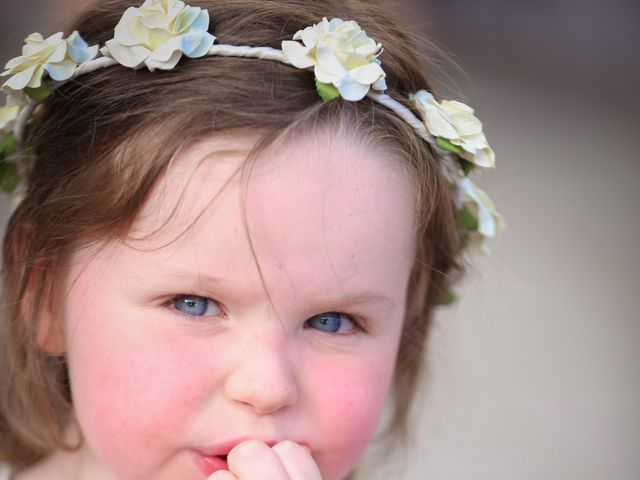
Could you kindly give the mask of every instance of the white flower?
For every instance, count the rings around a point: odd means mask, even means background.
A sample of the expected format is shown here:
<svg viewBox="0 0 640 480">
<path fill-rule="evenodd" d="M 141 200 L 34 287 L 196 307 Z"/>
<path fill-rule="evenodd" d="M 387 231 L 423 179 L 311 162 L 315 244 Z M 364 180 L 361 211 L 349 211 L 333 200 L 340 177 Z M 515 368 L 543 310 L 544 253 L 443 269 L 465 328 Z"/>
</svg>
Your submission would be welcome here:
<svg viewBox="0 0 640 480">
<path fill-rule="evenodd" d="M 27 100 L 24 95 L 20 93 L 21 94 L 9 94 L 7 97 L 6 104 L 2 107 L 0 107 L 0 142 L 2 142 L 13 130 L 15 124 L 20 114 L 20 113 L 27 104 Z"/>
<path fill-rule="evenodd" d="M 17 105 L 11 106 L 6 105 L 0 108 L 0 139 L 3 138 L 4 134 L 10 132 L 21 110 L 21 106 Z"/>
<path fill-rule="evenodd" d="M 202 57 L 208 53 L 216 38 L 207 32 L 209 25 L 209 15 L 207 10 L 186 5 L 183 1 L 169 0 L 146 0 L 140 8 L 131 7 L 126 10 L 115 29 L 114 38 L 108 41 L 101 51 L 104 55 L 113 57 L 118 63 L 131 68 L 138 68 L 145 64 L 151 72 L 156 69 L 169 70 L 173 68 L 184 54 L 192 58 Z"/>
<path fill-rule="evenodd" d="M 308 68 L 313 66 L 316 78 L 319 82 L 334 85 L 344 99 L 355 101 L 362 99 L 368 92 L 370 88 L 381 91 L 386 90 L 385 74 L 377 57 L 382 52 L 382 46 L 367 36 L 355 21 L 345 21 L 335 18 L 330 21 L 323 17 L 322 22 L 299 31 L 295 34 L 292 41 L 282 41 L 282 51 L 287 58 L 296 68 Z M 301 44 L 294 40 L 302 40 Z"/>
<path fill-rule="evenodd" d="M 495 167 L 495 154 L 489 145 L 483 132 L 481 123 L 474 114 L 474 110 L 465 104 L 457 101 L 445 101 L 438 103 L 431 93 L 421 90 L 412 96 L 416 106 L 422 117 L 429 132 L 434 136 L 449 140 L 452 144 L 461 148 L 460 156 L 476 165 L 483 167 Z"/>
<path fill-rule="evenodd" d="M 463 195 L 463 205 L 474 217 L 477 221 L 477 232 L 486 238 L 494 238 L 497 232 L 505 227 L 503 218 L 496 210 L 494 204 L 487 194 L 476 186 L 473 183 L 467 176 L 459 182 Z"/>
<path fill-rule="evenodd" d="M 69 79 L 78 65 L 87 62 L 95 57 L 98 51 L 98 45 L 89 46 L 75 30 L 67 39 L 63 39 L 63 33 L 59 32 L 45 39 L 38 33 L 33 33 L 27 37 L 22 51 L 22 55 L 11 60 L 5 66 L 6 70 L 0 75 L 4 76 L 12 75 L 2 86 L 3 91 L 10 93 L 21 90 L 26 87 L 37 88 L 41 86 L 45 71 L 54 80 L 60 81 Z"/>
</svg>

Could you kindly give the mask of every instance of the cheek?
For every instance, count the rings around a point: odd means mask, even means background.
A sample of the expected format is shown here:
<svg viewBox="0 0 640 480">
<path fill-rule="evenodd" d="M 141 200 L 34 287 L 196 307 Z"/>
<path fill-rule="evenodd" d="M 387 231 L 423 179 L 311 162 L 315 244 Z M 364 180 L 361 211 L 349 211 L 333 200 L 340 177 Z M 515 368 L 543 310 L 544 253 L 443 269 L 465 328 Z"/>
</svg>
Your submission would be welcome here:
<svg viewBox="0 0 640 480">
<path fill-rule="evenodd" d="M 194 349 L 181 349 L 176 340 L 153 332 L 131 329 L 137 319 L 115 315 L 103 316 L 99 311 L 93 314 L 81 316 L 81 321 L 77 322 L 69 342 L 68 357 L 70 378 L 75 411 L 88 444 L 101 460 L 124 478 L 144 478 L 173 453 L 171 449 L 180 447 L 176 439 L 184 438 L 184 431 L 189 428 L 190 414 L 194 411 L 202 393 L 202 380 L 208 372 L 194 360 L 198 354 Z M 69 311 L 70 318 L 74 318 L 74 311 Z M 129 328 L 117 327 L 128 323 Z"/>
<path fill-rule="evenodd" d="M 309 376 L 310 384 L 314 386 L 312 391 L 316 432 L 314 437 L 320 439 L 321 445 L 316 458 L 325 480 L 336 480 L 344 478 L 356 465 L 361 455 L 375 432 L 386 396 L 394 365 L 394 353 L 354 364 L 332 365 L 319 368 L 318 373 Z"/>
</svg>

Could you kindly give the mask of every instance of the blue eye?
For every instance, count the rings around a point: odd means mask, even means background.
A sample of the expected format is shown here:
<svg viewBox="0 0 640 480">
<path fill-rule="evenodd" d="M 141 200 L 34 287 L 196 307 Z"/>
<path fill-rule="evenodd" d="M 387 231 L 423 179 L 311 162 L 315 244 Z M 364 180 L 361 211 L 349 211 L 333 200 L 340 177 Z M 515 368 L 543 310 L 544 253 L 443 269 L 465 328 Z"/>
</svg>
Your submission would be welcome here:
<svg viewBox="0 0 640 480">
<path fill-rule="evenodd" d="M 346 334 L 353 333 L 358 327 L 355 321 L 351 319 L 348 315 L 336 312 L 328 312 L 311 317 L 305 321 L 305 327 L 316 329 L 328 333 L 335 333 Z"/>
<path fill-rule="evenodd" d="M 219 316 L 223 314 L 217 302 L 209 298 L 195 295 L 180 295 L 175 297 L 171 300 L 171 304 L 174 309 L 183 314 L 191 316 Z"/>
</svg>

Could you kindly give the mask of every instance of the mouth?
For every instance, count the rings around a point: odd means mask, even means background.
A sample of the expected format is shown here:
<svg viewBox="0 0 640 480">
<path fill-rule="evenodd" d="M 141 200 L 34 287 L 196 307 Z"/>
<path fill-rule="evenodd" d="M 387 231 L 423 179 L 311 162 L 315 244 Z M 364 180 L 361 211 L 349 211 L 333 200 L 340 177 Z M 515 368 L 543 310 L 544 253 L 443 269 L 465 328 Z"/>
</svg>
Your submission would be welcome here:
<svg viewBox="0 0 640 480">
<path fill-rule="evenodd" d="M 227 455 L 207 455 L 201 452 L 194 452 L 194 461 L 197 467 L 207 476 L 208 476 L 220 470 L 228 470 Z"/>
<path fill-rule="evenodd" d="M 230 451 L 237 445 L 242 442 L 252 437 L 242 437 L 233 440 L 224 442 L 208 447 L 193 450 L 193 458 L 196 465 L 207 477 L 220 470 L 228 470 L 228 466 L 227 457 Z M 272 447 L 278 443 L 278 441 L 272 440 L 260 440 L 270 447 Z M 311 449 L 305 442 L 297 442 L 304 448 L 311 454 Z"/>
<path fill-rule="evenodd" d="M 243 436 L 215 444 L 211 446 L 193 450 L 194 457 L 194 461 L 197 466 L 204 474 L 208 476 L 220 470 L 228 470 L 227 456 L 232 449 L 240 443 L 251 438 L 247 436 Z M 278 442 L 268 440 L 264 442 L 271 447 Z"/>
</svg>

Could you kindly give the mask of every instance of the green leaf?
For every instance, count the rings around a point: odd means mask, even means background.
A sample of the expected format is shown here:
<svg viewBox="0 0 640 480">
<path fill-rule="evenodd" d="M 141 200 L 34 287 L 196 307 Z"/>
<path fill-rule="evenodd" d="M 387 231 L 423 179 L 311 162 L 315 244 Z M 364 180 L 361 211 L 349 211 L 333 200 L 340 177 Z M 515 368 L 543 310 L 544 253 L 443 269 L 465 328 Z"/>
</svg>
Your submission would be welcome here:
<svg viewBox="0 0 640 480">
<path fill-rule="evenodd" d="M 31 88 L 27 87 L 24 90 L 25 94 L 30 98 L 37 103 L 40 103 L 46 99 L 51 93 L 50 91 L 43 82 L 40 87 L 35 88 Z"/>
<path fill-rule="evenodd" d="M 16 142 L 13 133 L 9 133 L 2 141 L 0 144 L 0 161 L 4 160 L 10 154 L 13 152 L 16 146 Z"/>
<path fill-rule="evenodd" d="M 458 160 L 465 177 L 468 176 L 470 172 L 474 169 L 475 165 L 475 164 L 461 157 L 458 157 Z"/>
<path fill-rule="evenodd" d="M 20 177 L 17 166 L 12 162 L 2 161 L 0 164 L 0 188 L 8 193 L 12 193 L 20 182 Z"/>
<path fill-rule="evenodd" d="M 478 221 L 476 217 L 468 208 L 464 207 L 463 209 L 456 212 L 456 218 L 458 225 L 467 230 L 473 231 L 477 231 L 479 227 Z"/>
<path fill-rule="evenodd" d="M 449 306 L 457 302 L 458 298 L 458 297 L 453 291 L 449 291 L 444 297 L 441 302 L 442 307 L 443 306 Z"/>
<path fill-rule="evenodd" d="M 441 137 L 436 137 L 436 144 L 440 149 L 457 154 L 458 155 L 464 153 L 464 149 L 458 145 L 454 145 L 451 141 L 445 138 Z"/>
<path fill-rule="evenodd" d="M 339 90 L 331 84 L 323 83 L 316 79 L 316 87 L 319 95 L 323 100 L 328 101 L 332 100 L 340 96 Z"/>
</svg>

